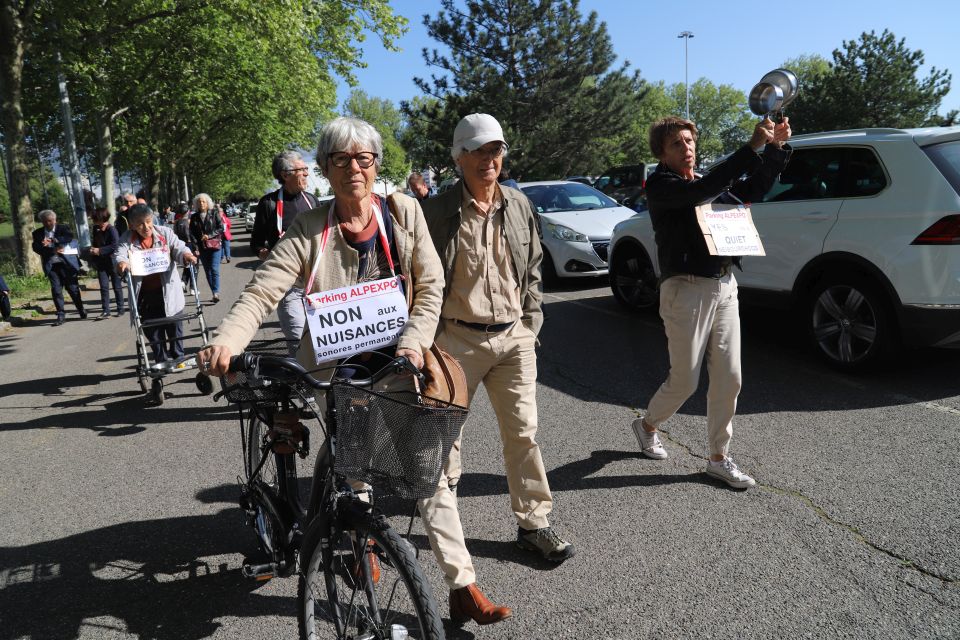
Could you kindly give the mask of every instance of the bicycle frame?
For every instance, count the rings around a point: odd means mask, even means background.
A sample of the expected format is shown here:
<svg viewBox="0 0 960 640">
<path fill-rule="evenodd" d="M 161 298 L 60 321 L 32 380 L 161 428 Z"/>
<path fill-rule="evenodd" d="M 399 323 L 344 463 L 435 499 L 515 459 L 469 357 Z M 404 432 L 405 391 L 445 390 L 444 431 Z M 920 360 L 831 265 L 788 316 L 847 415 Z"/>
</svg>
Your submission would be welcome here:
<svg viewBox="0 0 960 640">
<path fill-rule="evenodd" d="M 337 415 L 332 393 L 327 393 L 326 426 L 318 416 L 317 420 L 324 432 L 324 442 L 316 458 L 309 491 L 309 499 L 305 510 L 300 496 L 294 453 L 279 453 L 274 450 L 278 438 L 268 439 L 262 444 L 259 465 L 251 471 L 242 491 L 240 505 L 251 517 L 262 518 L 248 498 L 254 496 L 256 503 L 267 506 L 281 530 L 276 538 L 284 547 L 280 549 L 273 549 L 273 541 L 265 538 L 265 522 L 255 522 L 255 528 L 265 547 L 273 556 L 270 563 L 244 566 L 243 573 L 249 577 L 268 579 L 276 574 L 287 575 L 291 572 L 291 552 L 299 549 L 300 539 L 308 525 L 321 510 L 334 516 L 342 506 L 343 499 L 369 510 L 371 504 L 362 500 L 343 478 L 333 472 L 336 455 L 336 435 Z M 252 426 L 254 417 L 273 431 L 276 412 L 295 410 L 294 389 L 286 386 L 283 394 L 267 408 L 254 402 L 248 403 L 249 417 L 245 424 Z M 260 472 L 271 457 L 276 463 L 278 485 L 276 495 L 265 488 Z M 308 398 L 296 393 L 305 406 L 310 404 Z M 243 431 L 243 404 L 240 405 L 241 428 Z M 246 447 L 248 433 L 242 433 L 242 441 Z M 306 458 L 307 451 L 299 450 L 298 454 Z M 245 459 L 248 452 L 244 449 Z"/>
</svg>

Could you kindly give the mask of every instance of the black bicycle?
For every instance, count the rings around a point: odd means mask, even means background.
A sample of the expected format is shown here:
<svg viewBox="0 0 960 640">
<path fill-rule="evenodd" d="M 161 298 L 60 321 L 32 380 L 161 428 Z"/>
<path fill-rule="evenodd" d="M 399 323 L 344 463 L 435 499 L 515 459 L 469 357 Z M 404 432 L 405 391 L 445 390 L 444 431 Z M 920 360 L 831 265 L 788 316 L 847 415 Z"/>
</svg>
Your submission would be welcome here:
<svg viewBox="0 0 960 640">
<path fill-rule="evenodd" d="M 338 368 L 330 382 L 319 381 L 292 358 L 266 354 L 271 350 L 286 353 L 286 345 L 273 342 L 233 358 L 220 395 L 239 404 L 246 479 L 242 479 L 240 503 L 269 561 L 262 564 L 244 564 L 243 574 L 261 580 L 298 573 L 298 617 L 301 639 L 332 638 L 357 640 L 444 639 L 441 619 L 430 587 L 422 573 L 412 544 L 395 531 L 373 503 L 370 487 L 411 499 L 433 496 L 442 467 L 466 417 L 467 409 L 422 396 L 413 391 L 374 391 L 373 387 L 389 374 L 420 373 L 404 358 L 395 358 L 370 377 L 357 378 L 358 368 Z M 306 459 L 310 445 L 309 429 L 303 424 L 304 414 L 317 413 L 314 391 L 326 391 L 326 422 L 323 445 L 317 455 L 308 500 L 301 496 L 296 469 L 296 455 Z"/>
</svg>

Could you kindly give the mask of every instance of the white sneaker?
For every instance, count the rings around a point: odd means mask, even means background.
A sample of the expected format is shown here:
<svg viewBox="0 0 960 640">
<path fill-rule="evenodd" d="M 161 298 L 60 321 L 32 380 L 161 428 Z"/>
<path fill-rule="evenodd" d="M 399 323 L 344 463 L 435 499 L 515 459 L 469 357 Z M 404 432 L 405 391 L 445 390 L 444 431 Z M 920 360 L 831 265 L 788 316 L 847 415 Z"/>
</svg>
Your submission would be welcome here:
<svg viewBox="0 0 960 640">
<path fill-rule="evenodd" d="M 668 454 L 662 445 L 657 431 L 651 432 L 646 431 L 643 427 L 643 418 L 636 418 L 631 425 L 641 450 L 641 453 L 650 458 L 660 460 L 668 458 Z"/>
<path fill-rule="evenodd" d="M 709 461 L 705 472 L 709 475 L 725 482 L 730 486 L 734 488 L 743 489 L 754 487 L 757 483 L 752 477 L 740 470 L 730 457 L 726 457 L 724 460 L 717 462 Z"/>
</svg>

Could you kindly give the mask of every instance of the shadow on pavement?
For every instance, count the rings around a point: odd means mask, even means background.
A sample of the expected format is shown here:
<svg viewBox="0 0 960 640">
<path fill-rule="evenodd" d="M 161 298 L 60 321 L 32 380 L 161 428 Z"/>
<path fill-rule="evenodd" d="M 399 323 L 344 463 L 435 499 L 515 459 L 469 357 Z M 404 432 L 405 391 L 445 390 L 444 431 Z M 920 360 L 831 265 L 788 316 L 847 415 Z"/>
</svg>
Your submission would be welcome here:
<svg viewBox="0 0 960 640">
<path fill-rule="evenodd" d="M 121 624 L 121 631 L 151 640 L 188 640 L 206 638 L 218 629 L 221 617 L 295 616 L 293 599 L 257 594 L 259 583 L 242 577 L 239 569 L 203 560 L 212 557 L 256 551 L 249 531 L 237 525 L 239 518 L 237 509 L 227 509 L 217 514 L 125 523 L 22 547 L 0 547 L 0 590 L 3 598 L 4 624 L 0 625 L 0 640 L 62 638 L 96 635 L 97 618 L 113 618 L 112 625 Z M 115 630 L 115 626 L 103 626 L 104 636 Z"/>
<path fill-rule="evenodd" d="M 776 411 L 827 411 L 870 408 L 902 404 L 905 397 L 923 401 L 935 401 L 956 396 L 955 373 L 960 362 L 960 350 L 929 349 L 908 351 L 888 366 L 880 366 L 858 374 L 848 374 L 830 369 L 810 351 L 785 312 L 744 306 L 742 313 L 744 387 L 739 399 L 737 413 L 743 415 Z M 578 399 L 634 407 L 644 407 L 668 375 L 669 367 L 666 341 L 660 319 L 653 313 L 627 313 L 609 296 L 544 303 L 547 318 L 541 331 L 538 352 L 539 383 Z M 704 416 L 706 409 L 707 372 L 704 365 L 699 388 L 681 409 L 682 414 Z"/>
<path fill-rule="evenodd" d="M 44 396 L 66 395 L 76 387 L 83 387 L 97 385 L 109 381 L 129 377 L 129 374 L 115 374 L 111 375 L 95 374 L 75 374 L 66 376 L 50 378 L 27 380 L 4 384 L 0 384 L 0 397 L 9 397 L 13 395 L 34 395 L 40 393 Z"/>
<path fill-rule="evenodd" d="M 589 458 L 568 463 L 552 470 L 547 473 L 551 491 L 576 491 L 606 489 L 620 489 L 630 487 L 647 487 L 686 483 L 712 484 L 703 473 L 680 474 L 654 474 L 606 475 L 596 476 L 606 465 L 624 460 L 638 460 L 640 465 L 645 465 L 647 460 L 641 453 L 629 451 L 597 450 L 592 452 Z M 478 473 L 468 473 L 463 475 L 458 486 L 458 497 L 482 497 L 496 495 L 508 495 L 508 489 L 506 477 L 500 474 Z"/>
<path fill-rule="evenodd" d="M 20 337 L 19 335 L 9 333 L 6 335 L 0 335 L 0 355 L 12 353 L 17 350 L 18 345 L 16 344 Z"/>
<path fill-rule="evenodd" d="M 85 429 L 106 436 L 128 435 L 144 431 L 147 427 L 169 423 L 210 421 L 233 417 L 235 408 L 231 406 L 178 407 L 167 405 L 145 408 L 145 396 L 137 391 L 120 394 L 127 397 L 88 409 L 42 416 L 3 427 L 5 431 L 22 431 L 36 429 Z M 86 407 L 90 401 L 87 395 L 75 401 L 66 402 L 63 406 Z M 117 398 L 118 394 L 112 394 L 107 398 Z"/>
<path fill-rule="evenodd" d="M 240 262 L 234 259 L 234 264 L 232 266 L 236 268 L 250 270 L 256 270 L 262 262 L 257 258 L 253 258 L 255 259 L 250 259 Z"/>
</svg>

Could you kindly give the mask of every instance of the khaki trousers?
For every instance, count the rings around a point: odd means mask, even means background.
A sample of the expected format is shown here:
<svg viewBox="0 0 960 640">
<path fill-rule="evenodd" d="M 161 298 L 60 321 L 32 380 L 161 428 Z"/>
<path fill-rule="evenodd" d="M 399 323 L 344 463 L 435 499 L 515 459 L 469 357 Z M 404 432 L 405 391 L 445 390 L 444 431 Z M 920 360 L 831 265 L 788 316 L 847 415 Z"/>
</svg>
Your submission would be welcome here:
<svg viewBox="0 0 960 640">
<path fill-rule="evenodd" d="M 656 428 L 671 417 L 697 389 L 702 362 L 706 358 L 709 381 L 707 396 L 707 418 L 710 455 L 727 455 L 732 434 L 732 422 L 742 381 L 741 364 L 741 338 L 736 278 L 731 274 L 718 279 L 687 275 L 670 277 L 661 284 L 660 311 L 668 342 L 670 369 L 668 377 L 650 401 L 645 419 L 648 424 Z"/>
<path fill-rule="evenodd" d="M 512 509 L 520 527 L 531 530 L 549 526 L 547 516 L 552 508 L 552 498 L 539 447 L 535 440 L 537 425 L 535 335 L 519 322 L 506 331 L 490 334 L 464 327 L 443 319 L 436 343 L 460 361 L 466 374 L 469 402 L 482 381 L 498 419 Z M 476 581 L 475 572 L 464 538 L 454 490 L 461 476 L 461 433 L 445 465 L 437 491 L 432 497 L 418 502 L 431 547 L 451 589 L 462 588 Z"/>
</svg>

